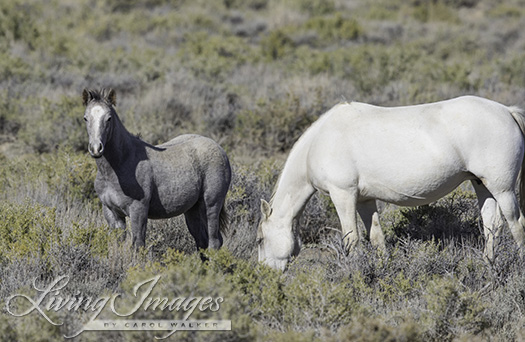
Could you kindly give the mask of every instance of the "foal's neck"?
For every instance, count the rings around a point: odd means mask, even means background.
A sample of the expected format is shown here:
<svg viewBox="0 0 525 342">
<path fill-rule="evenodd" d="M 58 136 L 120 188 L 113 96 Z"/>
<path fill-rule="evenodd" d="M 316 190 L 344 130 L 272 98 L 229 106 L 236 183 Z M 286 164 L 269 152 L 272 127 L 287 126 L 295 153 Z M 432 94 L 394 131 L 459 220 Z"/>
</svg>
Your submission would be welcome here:
<svg viewBox="0 0 525 342">
<path fill-rule="evenodd" d="M 114 117 L 111 135 L 108 139 L 105 146 L 105 151 L 102 157 L 97 160 L 97 166 L 101 172 L 109 171 L 108 168 L 110 168 L 117 171 L 119 165 L 122 165 L 133 153 L 136 147 L 134 143 L 139 139 L 127 131 L 117 115 L 114 115 Z"/>
</svg>

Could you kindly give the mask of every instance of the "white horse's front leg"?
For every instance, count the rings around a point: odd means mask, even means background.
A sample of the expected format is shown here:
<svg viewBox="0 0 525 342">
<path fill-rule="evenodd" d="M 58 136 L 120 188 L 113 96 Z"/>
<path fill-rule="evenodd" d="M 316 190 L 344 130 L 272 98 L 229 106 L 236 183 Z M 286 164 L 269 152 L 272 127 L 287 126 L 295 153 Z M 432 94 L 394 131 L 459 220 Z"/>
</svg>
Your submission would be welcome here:
<svg viewBox="0 0 525 342">
<path fill-rule="evenodd" d="M 380 225 L 376 202 L 375 200 L 371 200 L 364 202 L 358 203 L 357 208 L 358 212 L 362 219 L 368 234 L 371 243 L 375 247 L 384 251 L 386 250 L 385 239 L 382 229 Z"/>
<path fill-rule="evenodd" d="M 349 249 L 355 246 L 361 239 L 357 225 L 357 191 L 353 189 L 346 189 L 332 188 L 329 192 L 331 198 L 340 219 L 345 247 Z"/>
</svg>

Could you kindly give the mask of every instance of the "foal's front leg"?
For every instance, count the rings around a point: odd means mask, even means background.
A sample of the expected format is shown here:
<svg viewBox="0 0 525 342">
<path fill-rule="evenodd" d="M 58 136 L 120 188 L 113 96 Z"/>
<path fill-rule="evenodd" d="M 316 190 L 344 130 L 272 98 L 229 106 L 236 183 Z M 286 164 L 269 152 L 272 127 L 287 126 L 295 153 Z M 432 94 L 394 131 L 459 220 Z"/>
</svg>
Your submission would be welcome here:
<svg viewBox="0 0 525 342">
<path fill-rule="evenodd" d="M 139 202 L 137 202 L 131 205 L 130 213 L 132 236 L 132 244 L 137 250 L 141 247 L 145 247 L 146 231 L 147 227 L 148 211 L 148 207 Z"/>
<path fill-rule="evenodd" d="M 126 236 L 126 225 L 125 216 L 121 216 L 107 206 L 103 204 L 103 213 L 109 226 L 114 229 L 121 229 L 122 231 L 122 238 L 120 239 L 124 240 Z"/>
</svg>

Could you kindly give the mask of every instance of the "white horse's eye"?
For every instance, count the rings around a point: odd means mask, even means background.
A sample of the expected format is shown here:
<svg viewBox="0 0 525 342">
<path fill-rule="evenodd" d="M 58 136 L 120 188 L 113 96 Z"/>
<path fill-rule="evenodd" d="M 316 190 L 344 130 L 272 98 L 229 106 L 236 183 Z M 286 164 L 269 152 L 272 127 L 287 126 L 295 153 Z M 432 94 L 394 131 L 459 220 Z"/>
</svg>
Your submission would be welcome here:
<svg viewBox="0 0 525 342">
<path fill-rule="evenodd" d="M 110 115 L 107 120 L 109 122 L 110 121 L 112 117 Z"/>
</svg>

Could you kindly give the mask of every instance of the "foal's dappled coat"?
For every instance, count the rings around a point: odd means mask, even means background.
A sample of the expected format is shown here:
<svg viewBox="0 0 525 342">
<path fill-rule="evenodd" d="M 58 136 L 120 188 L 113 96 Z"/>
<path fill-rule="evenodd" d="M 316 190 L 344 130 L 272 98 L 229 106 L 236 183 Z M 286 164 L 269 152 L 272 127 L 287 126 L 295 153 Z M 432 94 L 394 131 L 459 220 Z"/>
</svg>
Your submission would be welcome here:
<svg viewBox="0 0 525 342">
<path fill-rule="evenodd" d="M 132 243 L 137 247 L 145 246 L 147 219 L 164 219 L 184 214 L 187 226 L 195 240 L 197 248 L 221 248 L 223 241 L 221 233 L 226 228 L 227 218 L 225 207 L 225 199 L 231 180 L 231 170 L 228 158 L 223 149 L 211 139 L 197 135 L 182 135 L 160 145 L 154 146 L 129 133 L 124 126 L 115 111 L 116 95 L 114 89 L 83 90 L 84 117 L 89 137 L 89 153 L 95 158 L 98 170 L 95 182 L 95 189 L 102 203 L 104 216 L 111 227 L 126 229 L 125 217 L 131 217 Z"/>
</svg>

